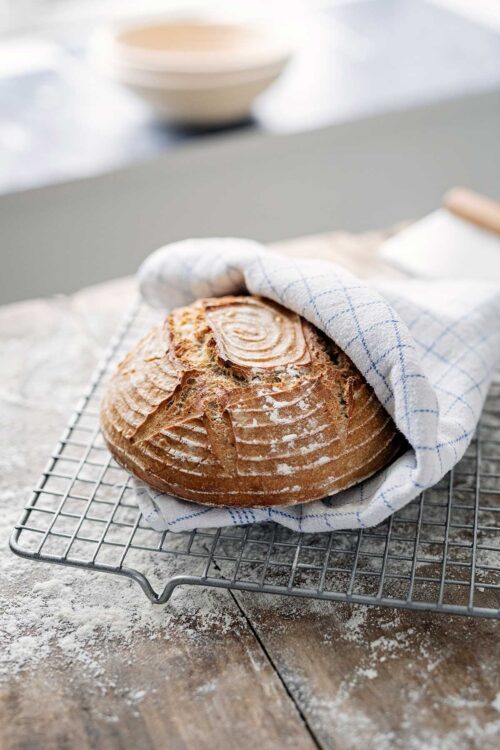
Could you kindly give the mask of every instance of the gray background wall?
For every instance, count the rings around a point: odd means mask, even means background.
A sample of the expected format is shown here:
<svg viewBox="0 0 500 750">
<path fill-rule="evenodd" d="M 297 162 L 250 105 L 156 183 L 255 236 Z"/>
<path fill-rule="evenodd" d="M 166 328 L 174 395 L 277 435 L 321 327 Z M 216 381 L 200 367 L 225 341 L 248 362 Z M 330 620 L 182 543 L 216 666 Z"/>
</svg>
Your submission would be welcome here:
<svg viewBox="0 0 500 750">
<path fill-rule="evenodd" d="M 500 198 L 499 138 L 500 130 L 500 95 L 495 92 L 295 135 L 231 135 L 184 147 L 143 164 L 101 176 L 56 186 L 12 194 L 0 198 L 0 228 L 2 239 L 2 271 L 0 277 L 0 302 L 75 290 L 86 285 L 134 272 L 145 255 L 166 242 L 193 236 L 236 235 L 268 241 L 335 229 L 362 230 L 385 226 L 403 219 L 422 215 L 436 207 L 443 192 L 454 184 L 463 184 Z"/>
</svg>

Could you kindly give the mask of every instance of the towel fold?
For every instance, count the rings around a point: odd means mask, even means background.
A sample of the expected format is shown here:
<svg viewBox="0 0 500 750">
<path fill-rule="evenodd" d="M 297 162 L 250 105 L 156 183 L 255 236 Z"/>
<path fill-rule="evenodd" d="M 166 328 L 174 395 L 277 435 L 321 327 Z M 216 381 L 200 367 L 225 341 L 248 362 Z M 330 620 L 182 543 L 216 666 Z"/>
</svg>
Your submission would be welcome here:
<svg viewBox="0 0 500 750">
<path fill-rule="evenodd" d="M 404 281 L 370 285 L 333 263 L 317 260 L 298 260 L 279 255 L 252 241 L 227 238 L 179 242 L 156 251 L 141 266 L 138 276 L 141 293 L 148 303 L 168 310 L 206 296 L 218 296 L 243 290 L 272 299 L 306 318 L 336 342 L 353 360 L 412 447 L 380 473 L 358 485 L 323 500 L 289 507 L 251 508 L 205 507 L 157 492 L 139 480 L 133 479 L 139 505 L 147 523 L 157 530 L 182 530 L 275 521 L 296 531 L 313 532 L 374 526 L 434 484 L 461 458 L 473 436 L 500 352 L 500 288 L 496 285 L 455 281 Z"/>
</svg>

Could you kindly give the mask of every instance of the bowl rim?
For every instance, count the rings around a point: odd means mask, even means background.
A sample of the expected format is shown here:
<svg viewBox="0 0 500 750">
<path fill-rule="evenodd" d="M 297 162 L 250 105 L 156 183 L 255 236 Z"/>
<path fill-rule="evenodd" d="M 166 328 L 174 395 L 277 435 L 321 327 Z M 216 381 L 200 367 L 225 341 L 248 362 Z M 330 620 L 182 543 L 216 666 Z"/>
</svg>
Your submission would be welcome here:
<svg viewBox="0 0 500 750">
<path fill-rule="evenodd" d="M 260 21 L 244 22 L 228 22 L 199 19 L 158 18 L 124 22 L 100 29 L 95 33 L 92 46 L 94 54 L 111 64 L 116 63 L 145 72 L 160 72 L 176 74 L 196 74 L 201 76 L 264 69 L 281 63 L 283 66 L 290 57 L 294 48 L 294 37 L 291 27 L 284 25 L 278 31 L 274 25 Z M 123 43 L 120 38 L 130 31 L 151 28 L 160 26 L 183 27 L 206 27 L 231 29 L 260 34 L 265 42 L 260 50 L 244 50 L 235 54 L 234 50 L 223 53 L 202 50 L 198 53 L 188 53 L 171 50 L 150 50 Z"/>
</svg>

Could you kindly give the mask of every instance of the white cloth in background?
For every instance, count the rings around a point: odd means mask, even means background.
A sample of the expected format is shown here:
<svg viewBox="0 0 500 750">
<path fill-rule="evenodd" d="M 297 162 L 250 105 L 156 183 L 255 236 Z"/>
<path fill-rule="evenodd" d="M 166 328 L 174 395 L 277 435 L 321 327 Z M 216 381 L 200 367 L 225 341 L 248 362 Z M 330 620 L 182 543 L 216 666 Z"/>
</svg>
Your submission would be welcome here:
<svg viewBox="0 0 500 750">
<path fill-rule="evenodd" d="M 353 360 L 412 447 L 383 471 L 357 486 L 320 501 L 288 507 L 250 508 L 207 507 L 162 494 L 134 478 L 138 501 L 146 521 L 155 529 L 178 531 L 196 528 L 229 526 L 273 520 L 296 531 L 313 532 L 373 526 L 436 483 L 461 457 L 471 441 L 500 352 L 500 287 L 481 283 L 409 281 L 369 285 L 335 264 L 317 260 L 295 260 L 277 254 L 252 241 L 225 238 L 179 242 L 152 253 L 139 270 L 139 283 L 144 300 L 155 306 L 170 309 L 205 296 L 217 296 L 247 289 L 250 293 L 265 296 L 297 312 L 330 336 Z"/>
</svg>

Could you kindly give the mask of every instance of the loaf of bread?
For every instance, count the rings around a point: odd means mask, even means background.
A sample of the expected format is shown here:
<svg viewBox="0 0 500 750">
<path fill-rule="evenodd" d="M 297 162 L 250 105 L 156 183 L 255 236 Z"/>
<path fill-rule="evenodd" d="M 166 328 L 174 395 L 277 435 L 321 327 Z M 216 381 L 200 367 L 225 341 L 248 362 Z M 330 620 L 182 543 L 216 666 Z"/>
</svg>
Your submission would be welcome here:
<svg viewBox="0 0 500 750">
<path fill-rule="evenodd" d="M 190 306 L 175 310 L 132 349 L 111 377 L 101 405 L 101 424 L 107 446 L 119 464 L 158 490 L 206 505 L 255 506 L 289 505 L 323 498 L 364 480 L 385 466 L 403 447 L 403 439 L 392 420 L 353 363 L 330 339 L 297 315 L 267 299 L 249 296 L 231 296 L 200 300 Z"/>
</svg>

